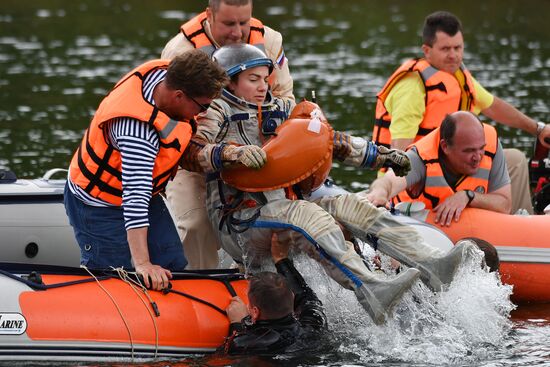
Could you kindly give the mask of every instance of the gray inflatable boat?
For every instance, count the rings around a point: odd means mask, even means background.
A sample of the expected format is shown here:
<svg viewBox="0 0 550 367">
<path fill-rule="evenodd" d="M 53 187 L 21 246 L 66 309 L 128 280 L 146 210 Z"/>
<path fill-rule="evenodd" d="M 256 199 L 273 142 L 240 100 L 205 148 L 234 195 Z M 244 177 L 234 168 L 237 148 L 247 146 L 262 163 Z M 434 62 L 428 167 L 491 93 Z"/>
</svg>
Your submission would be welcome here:
<svg viewBox="0 0 550 367">
<path fill-rule="evenodd" d="M 63 177 L 67 170 L 59 169 L 52 169 L 44 174 L 43 178 L 33 179 L 18 179 L 11 171 L 0 171 L 0 261 L 31 264 L 43 264 L 69 266 L 79 266 L 80 251 L 75 239 L 72 228 L 68 222 L 63 203 L 63 191 L 66 179 L 51 179 L 54 175 Z"/>
</svg>

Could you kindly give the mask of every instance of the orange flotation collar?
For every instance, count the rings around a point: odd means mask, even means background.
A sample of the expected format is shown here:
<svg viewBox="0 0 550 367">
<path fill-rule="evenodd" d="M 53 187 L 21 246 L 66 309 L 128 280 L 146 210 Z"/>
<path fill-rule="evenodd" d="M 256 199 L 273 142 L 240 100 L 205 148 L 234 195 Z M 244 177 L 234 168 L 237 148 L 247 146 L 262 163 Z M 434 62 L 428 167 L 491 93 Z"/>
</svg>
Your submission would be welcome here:
<svg viewBox="0 0 550 367">
<path fill-rule="evenodd" d="M 242 166 L 229 167 L 222 170 L 221 177 L 226 183 L 243 191 L 252 192 L 268 191 L 291 186 L 300 183 L 305 180 L 305 186 L 315 188 L 324 182 L 332 165 L 333 137 L 333 130 L 318 105 L 308 101 L 303 101 L 296 106 L 288 119 L 275 130 L 276 136 L 270 139 L 263 147 L 267 155 L 267 162 L 261 169 L 256 170 Z"/>
</svg>

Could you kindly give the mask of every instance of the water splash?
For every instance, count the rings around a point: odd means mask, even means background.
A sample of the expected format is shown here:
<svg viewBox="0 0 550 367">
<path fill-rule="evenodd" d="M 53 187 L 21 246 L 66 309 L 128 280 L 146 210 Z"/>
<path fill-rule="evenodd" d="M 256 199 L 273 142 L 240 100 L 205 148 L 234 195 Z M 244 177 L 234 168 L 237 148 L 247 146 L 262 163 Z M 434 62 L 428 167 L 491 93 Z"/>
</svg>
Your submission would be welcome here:
<svg viewBox="0 0 550 367">
<path fill-rule="evenodd" d="M 496 352 L 503 344 L 511 329 L 510 313 L 515 307 L 510 300 L 512 287 L 501 283 L 499 276 L 480 266 L 482 254 L 477 254 L 460 266 L 453 281 L 444 292 L 434 293 L 419 281 L 414 285 L 394 311 L 394 315 L 383 326 L 377 326 L 371 321 L 357 301 L 351 291 L 345 290 L 325 275 L 318 264 L 305 257 L 299 257 L 296 261 L 298 267 L 324 304 L 327 312 L 332 338 L 331 342 L 336 348 L 338 354 L 353 355 L 353 359 L 366 363 L 394 362 L 431 364 L 436 365 L 485 360 Z M 388 260 L 382 255 L 382 264 L 389 264 Z"/>
</svg>

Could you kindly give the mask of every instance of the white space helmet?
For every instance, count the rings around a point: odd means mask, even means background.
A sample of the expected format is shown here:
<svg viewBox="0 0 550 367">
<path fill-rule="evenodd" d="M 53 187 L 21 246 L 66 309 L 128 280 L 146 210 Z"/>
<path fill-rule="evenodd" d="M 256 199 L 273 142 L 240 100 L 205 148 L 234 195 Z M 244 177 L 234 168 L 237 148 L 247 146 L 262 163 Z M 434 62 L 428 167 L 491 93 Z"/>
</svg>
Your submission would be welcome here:
<svg viewBox="0 0 550 367">
<path fill-rule="evenodd" d="M 232 44 L 221 47 L 213 53 L 212 58 L 215 61 L 224 69 L 225 69 L 229 77 L 231 77 L 245 70 L 259 66 L 268 66 L 270 74 L 273 69 L 273 64 L 272 60 L 268 58 L 264 52 L 257 47 L 247 44 Z"/>
</svg>

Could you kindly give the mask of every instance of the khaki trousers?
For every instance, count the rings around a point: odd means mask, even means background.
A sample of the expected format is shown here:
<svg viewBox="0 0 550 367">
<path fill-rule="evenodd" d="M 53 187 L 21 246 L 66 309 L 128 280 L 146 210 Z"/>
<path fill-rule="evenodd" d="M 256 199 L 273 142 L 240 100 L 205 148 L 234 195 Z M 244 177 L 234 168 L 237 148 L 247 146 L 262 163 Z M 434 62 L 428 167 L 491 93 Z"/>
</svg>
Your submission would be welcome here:
<svg viewBox="0 0 550 367">
<path fill-rule="evenodd" d="M 218 249 L 220 249 L 220 242 L 217 229 L 213 229 L 206 210 L 206 188 L 204 175 L 180 169 L 172 182 L 169 183 L 166 189 L 166 194 L 168 205 L 174 219 L 178 233 L 183 244 L 185 255 L 188 261 L 188 265 L 185 269 L 211 269 L 218 268 L 219 264 Z"/>
<path fill-rule="evenodd" d="M 534 214 L 531 198 L 529 180 L 528 163 L 524 153 L 516 149 L 504 149 L 504 154 L 511 182 L 512 198 L 512 207 L 511 214 L 516 213 L 520 209 L 525 209 L 530 214 Z"/>
</svg>

